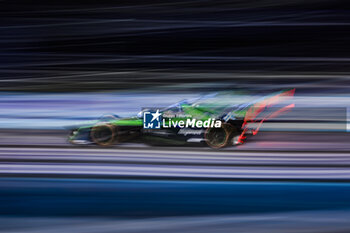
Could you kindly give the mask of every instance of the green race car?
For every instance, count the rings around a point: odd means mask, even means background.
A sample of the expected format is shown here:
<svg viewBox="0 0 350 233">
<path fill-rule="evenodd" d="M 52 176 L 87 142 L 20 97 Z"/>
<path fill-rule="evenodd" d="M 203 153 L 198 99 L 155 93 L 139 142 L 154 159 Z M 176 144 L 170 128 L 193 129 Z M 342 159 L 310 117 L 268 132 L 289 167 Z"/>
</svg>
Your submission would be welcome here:
<svg viewBox="0 0 350 233">
<path fill-rule="evenodd" d="M 234 95 L 231 93 L 225 92 L 208 95 L 192 100 L 185 100 L 165 108 L 153 109 L 144 109 L 134 117 L 122 118 L 116 115 L 107 115 L 95 121 L 85 123 L 81 125 L 70 128 L 71 131 L 67 141 L 73 144 L 93 144 L 103 146 L 109 146 L 126 142 L 140 142 L 152 145 L 205 145 L 215 148 L 221 148 L 244 143 L 246 138 L 247 134 L 255 135 L 259 130 L 262 123 L 266 120 L 274 117 L 294 107 L 294 104 L 288 104 L 288 102 L 294 95 L 296 89 L 289 89 L 258 98 L 253 96 L 239 95 Z"/>
</svg>

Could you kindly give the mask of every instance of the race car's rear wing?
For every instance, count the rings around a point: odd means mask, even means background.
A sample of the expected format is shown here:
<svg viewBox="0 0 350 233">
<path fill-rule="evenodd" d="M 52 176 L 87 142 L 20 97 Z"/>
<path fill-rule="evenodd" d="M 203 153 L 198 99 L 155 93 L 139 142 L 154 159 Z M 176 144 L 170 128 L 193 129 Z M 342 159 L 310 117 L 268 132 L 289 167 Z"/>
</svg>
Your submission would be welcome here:
<svg viewBox="0 0 350 233">
<path fill-rule="evenodd" d="M 293 89 L 285 90 L 269 96 L 263 98 L 262 100 L 258 101 L 251 106 L 249 108 L 246 113 L 242 126 L 242 132 L 238 140 L 241 144 L 246 137 L 245 135 L 248 130 L 251 130 L 253 135 L 257 134 L 262 124 L 265 120 L 273 118 L 285 112 L 291 110 L 295 106 L 294 103 L 290 103 L 286 101 L 293 98 L 295 93 L 295 88 Z M 254 128 L 248 128 L 248 124 L 255 123 L 256 127 Z M 282 103 L 282 105 L 277 108 L 273 108 L 278 104 Z M 264 112 L 268 112 L 267 114 L 263 115 Z M 269 112 L 270 109 L 274 110 Z M 284 106 L 283 103 L 287 103 Z"/>
</svg>

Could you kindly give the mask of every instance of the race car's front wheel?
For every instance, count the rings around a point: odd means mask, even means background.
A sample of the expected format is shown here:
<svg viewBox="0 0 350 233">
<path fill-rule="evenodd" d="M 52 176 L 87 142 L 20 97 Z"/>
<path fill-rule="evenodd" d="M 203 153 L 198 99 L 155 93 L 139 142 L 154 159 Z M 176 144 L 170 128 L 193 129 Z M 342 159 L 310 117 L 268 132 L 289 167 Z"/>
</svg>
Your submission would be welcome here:
<svg viewBox="0 0 350 233">
<path fill-rule="evenodd" d="M 229 124 L 225 123 L 223 123 L 221 128 L 208 128 L 205 133 L 205 140 L 208 146 L 209 146 L 216 149 L 221 148 L 228 146 L 232 143 L 232 138 L 238 134 L 238 133 L 237 129 L 233 126 Z"/>
<path fill-rule="evenodd" d="M 92 141 L 98 145 L 104 146 L 108 146 L 113 144 L 116 140 L 116 128 L 112 125 L 108 124 L 105 124 L 101 125 L 97 125 L 93 127 L 92 128 L 90 134 Z"/>
</svg>

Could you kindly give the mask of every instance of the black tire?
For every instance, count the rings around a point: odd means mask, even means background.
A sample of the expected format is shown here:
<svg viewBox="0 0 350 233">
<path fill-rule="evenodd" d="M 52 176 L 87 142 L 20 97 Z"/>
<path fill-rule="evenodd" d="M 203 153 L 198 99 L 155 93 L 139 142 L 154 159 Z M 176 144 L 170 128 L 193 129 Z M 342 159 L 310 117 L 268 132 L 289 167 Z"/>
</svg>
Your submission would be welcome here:
<svg viewBox="0 0 350 233">
<path fill-rule="evenodd" d="M 92 141 L 98 145 L 103 146 L 109 146 L 115 143 L 116 141 L 116 127 L 112 126 L 114 125 L 106 124 L 102 124 L 104 125 L 96 125 L 93 127 L 92 128 L 90 134 Z"/>
<path fill-rule="evenodd" d="M 238 131 L 233 125 L 227 123 L 223 123 L 221 127 L 222 128 L 208 128 L 205 133 L 205 140 L 208 146 L 212 148 L 217 149 L 225 147 L 232 145 L 232 138 L 240 133 Z"/>
</svg>

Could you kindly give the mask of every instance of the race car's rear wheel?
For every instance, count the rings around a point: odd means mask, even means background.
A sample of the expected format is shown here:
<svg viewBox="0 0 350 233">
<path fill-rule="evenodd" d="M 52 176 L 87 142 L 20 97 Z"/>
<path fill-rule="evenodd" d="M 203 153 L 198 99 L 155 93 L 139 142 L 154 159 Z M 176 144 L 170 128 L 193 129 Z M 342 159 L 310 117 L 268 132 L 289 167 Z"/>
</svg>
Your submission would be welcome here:
<svg viewBox="0 0 350 233">
<path fill-rule="evenodd" d="M 237 129 L 233 126 L 229 124 L 225 123 L 223 123 L 221 127 L 222 128 L 208 128 L 205 133 L 205 140 L 208 146 L 209 146 L 216 149 L 221 148 L 228 146 L 232 143 L 232 139 L 234 135 L 235 137 L 238 133 Z"/>
<path fill-rule="evenodd" d="M 104 146 L 108 146 L 113 144 L 116 140 L 116 128 L 112 125 L 108 124 L 105 124 L 101 125 L 97 125 L 93 127 L 92 128 L 90 134 L 92 141 L 98 145 Z"/>
</svg>

